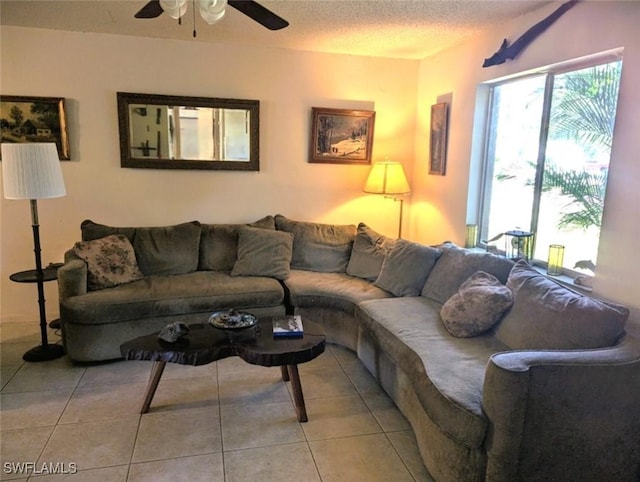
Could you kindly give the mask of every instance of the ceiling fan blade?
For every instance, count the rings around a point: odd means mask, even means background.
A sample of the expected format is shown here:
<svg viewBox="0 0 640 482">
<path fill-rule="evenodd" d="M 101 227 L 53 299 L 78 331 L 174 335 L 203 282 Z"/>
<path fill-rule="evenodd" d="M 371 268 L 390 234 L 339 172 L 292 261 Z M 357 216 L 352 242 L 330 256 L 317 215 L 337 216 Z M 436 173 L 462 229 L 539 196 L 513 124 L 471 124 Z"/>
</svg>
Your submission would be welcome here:
<svg viewBox="0 0 640 482">
<path fill-rule="evenodd" d="M 228 4 L 239 11 L 248 16 L 268 29 L 273 30 L 278 30 L 286 27 L 290 24 L 285 20 L 253 0 L 228 0 Z"/>
<path fill-rule="evenodd" d="M 164 11 L 160 4 L 160 0 L 151 0 L 144 6 L 135 14 L 135 18 L 142 18 L 144 19 L 155 18 L 161 15 Z"/>
</svg>

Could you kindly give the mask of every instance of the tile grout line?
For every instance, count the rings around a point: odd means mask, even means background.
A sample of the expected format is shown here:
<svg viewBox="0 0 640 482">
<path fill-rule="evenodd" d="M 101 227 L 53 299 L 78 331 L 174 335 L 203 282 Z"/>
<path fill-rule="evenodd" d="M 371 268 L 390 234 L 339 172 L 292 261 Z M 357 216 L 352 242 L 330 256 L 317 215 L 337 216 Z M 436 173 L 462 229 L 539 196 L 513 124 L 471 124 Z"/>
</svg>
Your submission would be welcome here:
<svg viewBox="0 0 640 482">
<path fill-rule="evenodd" d="M 351 382 L 363 403 L 380 428 L 382 433 L 396 454 L 409 475 L 416 482 L 416 478 L 402 455 L 398 450 L 389 437 L 388 433 L 400 432 L 402 430 L 389 431 L 385 430 L 376 416 L 365 400 L 362 392 L 358 389 L 353 380 L 345 369 L 343 364 L 337 356 L 336 358 L 340 366 L 345 374 L 347 378 Z M 381 390 L 386 394 L 383 388 L 380 386 Z M 412 433 L 413 429 L 410 425 Z"/>
</svg>

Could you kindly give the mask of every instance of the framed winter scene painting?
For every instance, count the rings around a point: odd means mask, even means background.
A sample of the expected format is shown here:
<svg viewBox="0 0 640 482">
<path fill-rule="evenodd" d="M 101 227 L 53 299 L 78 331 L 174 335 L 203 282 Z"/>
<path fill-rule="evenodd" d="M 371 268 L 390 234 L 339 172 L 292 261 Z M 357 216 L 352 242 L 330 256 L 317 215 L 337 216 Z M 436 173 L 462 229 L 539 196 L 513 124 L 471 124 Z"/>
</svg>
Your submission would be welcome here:
<svg viewBox="0 0 640 482">
<path fill-rule="evenodd" d="M 375 111 L 339 109 L 312 107 L 312 126 L 309 162 L 314 163 L 349 164 L 371 164 L 371 153 L 372 149 L 375 117 Z"/>
</svg>

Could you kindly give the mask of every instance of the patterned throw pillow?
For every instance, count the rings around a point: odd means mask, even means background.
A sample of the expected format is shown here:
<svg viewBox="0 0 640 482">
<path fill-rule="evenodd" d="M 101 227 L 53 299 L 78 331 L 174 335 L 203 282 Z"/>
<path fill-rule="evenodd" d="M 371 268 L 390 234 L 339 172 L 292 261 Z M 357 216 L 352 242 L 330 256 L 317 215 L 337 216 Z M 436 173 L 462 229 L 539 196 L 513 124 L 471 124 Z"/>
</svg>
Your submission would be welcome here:
<svg viewBox="0 0 640 482">
<path fill-rule="evenodd" d="M 121 233 L 90 241 L 79 242 L 74 245 L 74 253 L 88 264 L 88 290 L 98 290 L 132 282 L 141 279 L 143 275 L 139 268 L 131 242 Z"/>
<path fill-rule="evenodd" d="M 513 298 L 511 290 L 500 282 L 497 278 L 490 274 L 479 270 L 466 280 L 452 297 L 446 301 L 441 310 L 441 318 L 446 329 L 455 337 L 467 338 L 476 336 L 490 329 L 494 324 L 498 322 L 506 310 L 510 308 L 513 302 Z"/>
</svg>

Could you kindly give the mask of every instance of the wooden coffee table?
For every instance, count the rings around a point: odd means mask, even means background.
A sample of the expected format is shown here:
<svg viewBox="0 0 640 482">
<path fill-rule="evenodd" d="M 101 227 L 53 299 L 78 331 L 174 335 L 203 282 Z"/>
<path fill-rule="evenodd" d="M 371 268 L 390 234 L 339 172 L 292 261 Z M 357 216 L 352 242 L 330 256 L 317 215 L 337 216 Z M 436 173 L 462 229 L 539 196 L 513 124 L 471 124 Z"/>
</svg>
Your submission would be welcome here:
<svg viewBox="0 0 640 482">
<path fill-rule="evenodd" d="M 168 363 L 199 366 L 232 356 L 238 356 L 248 363 L 267 367 L 280 366 L 283 381 L 290 381 L 298 420 L 305 423 L 308 419 L 297 365 L 312 360 L 325 351 L 325 336 L 321 327 L 309 321 L 304 320 L 304 336 L 300 338 L 273 339 L 271 317 L 258 320 L 257 326 L 241 330 L 222 330 L 207 324 L 189 324 L 189 334 L 174 343 L 169 343 L 159 339 L 156 333 L 136 338 L 122 344 L 120 348 L 123 358 L 127 360 L 146 360 L 154 362 L 142 405 L 140 413 L 147 413 L 167 362 Z"/>
</svg>

